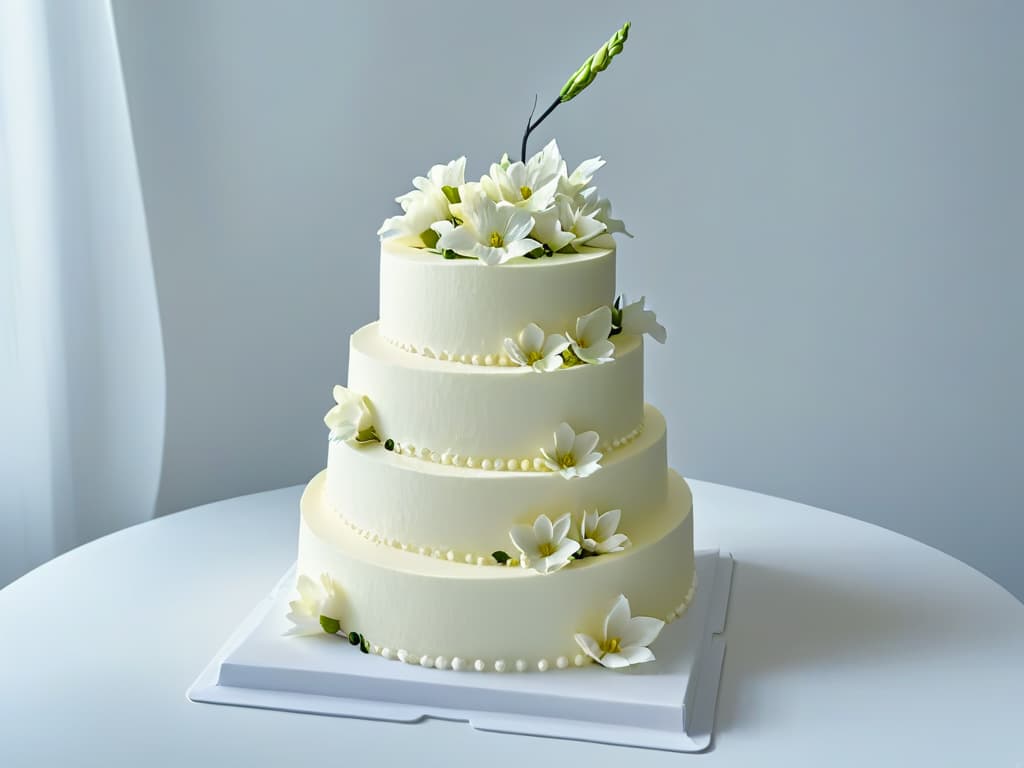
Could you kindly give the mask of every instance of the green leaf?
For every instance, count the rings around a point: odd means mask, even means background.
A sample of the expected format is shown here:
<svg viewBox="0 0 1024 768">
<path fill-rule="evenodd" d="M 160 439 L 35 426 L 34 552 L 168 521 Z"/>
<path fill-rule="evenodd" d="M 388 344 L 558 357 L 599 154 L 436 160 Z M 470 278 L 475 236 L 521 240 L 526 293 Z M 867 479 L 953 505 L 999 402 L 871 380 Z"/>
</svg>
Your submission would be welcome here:
<svg viewBox="0 0 1024 768">
<path fill-rule="evenodd" d="M 334 635 L 341 631 L 341 628 L 339 620 L 322 615 L 319 618 L 320 624 L 324 632 Z"/>
<path fill-rule="evenodd" d="M 461 202 L 459 191 L 456 187 L 445 185 L 442 187 L 442 191 L 450 204 L 456 204 Z"/>
<path fill-rule="evenodd" d="M 427 248 L 434 248 L 439 240 L 439 236 L 433 229 L 428 229 L 419 234 L 421 240 Z"/>
<path fill-rule="evenodd" d="M 503 565 L 507 563 L 511 559 L 509 554 L 501 550 L 493 552 L 491 556 L 496 560 L 498 564 Z"/>
</svg>

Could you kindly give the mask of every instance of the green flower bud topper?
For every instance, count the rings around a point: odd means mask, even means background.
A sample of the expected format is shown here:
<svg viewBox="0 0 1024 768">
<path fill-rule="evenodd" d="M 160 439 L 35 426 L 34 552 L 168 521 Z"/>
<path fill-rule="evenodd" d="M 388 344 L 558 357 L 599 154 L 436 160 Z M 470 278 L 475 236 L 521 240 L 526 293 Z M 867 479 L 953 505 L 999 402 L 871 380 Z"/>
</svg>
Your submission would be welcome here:
<svg viewBox="0 0 1024 768">
<path fill-rule="evenodd" d="M 525 164 L 527 144 L 530 133 L 539 126 L 558 105 L 574 98 L 592 83 L 598 73 L 605 70 L 615 56 L 621 53 L 628 36 L 631 23 L 627 22 L 613 36 L 592 54 L 568 80 L 563 87 L 558 97 L 534 122 L 533 117 L 535 111 L 531 112 L 521 144 L 521 159 Z M 537 104 L 535 99 L 534 110 Z"/>
<path fill-rule="evenodd" d="M 560 103 L 567 102 L 583 91 L 595 78 L 598 73 L 605 70 L 615 56 L 622 52 L 631 24 L 627 22 L 615 34 L 584 62 L 562 88 L 559 98 Z"/>
</svg>

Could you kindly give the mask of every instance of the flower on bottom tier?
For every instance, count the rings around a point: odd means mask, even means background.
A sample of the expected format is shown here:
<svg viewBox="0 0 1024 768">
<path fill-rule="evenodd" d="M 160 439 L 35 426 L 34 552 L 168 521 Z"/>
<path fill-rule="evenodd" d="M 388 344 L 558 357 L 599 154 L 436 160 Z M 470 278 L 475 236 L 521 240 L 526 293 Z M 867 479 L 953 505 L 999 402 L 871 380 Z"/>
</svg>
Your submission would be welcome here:
<svg viewBox="0 0 1024 768">
<path fill-rule="evenodd" d="M 511 338 L 506 338 L 504 344 L 509 357 L 519 366 L 531 366 L 535 370 L 541 372 L 548 372 L 553 371 L 561 367 L 563 363 L 561 354 L 569 345 L 568 340 L 560 334 L 545 335 L 544 331 L 536 324 L 530 323 L 519 333 L 518 342 Z"/>
<path fill-rule="evenodd" d="M 516 525 L 510 531 L 510 537 L 522 556 L 521 565 L 543 574 L 552 573 L 567 565 L 580 547 L 577 541 L 567 538 L 571 525 L 571 513 L 566 513 L 553 522 L 545 515 L 538 516 L 532 525 Z"/>
<path fill-rule="evenodd" d="M 602 306 L 577 319 L 575 335 L 569 337 L 572 351 L 576 357 L 585 362 L 596 364 L 610 362 L 613 358 L 615 349 L 614 345 L 609 339 L 612 329 L 612 309 L 607 306 Z"/>
<path fill-rule="evenodd" d="M 583 512 L 580 531 L 581 535 L 581 546 L 584 551 L 595 555 L 619 552 L 631 544 L 626 534 L 616 532 L 621 516 L 621 510 L 613 509 L 600 514 L 596 510 Z"/>
<path fill-rule="evenodd" d="M 342 629 L 340 625 L 343 599 L 340 587 L 328 573 L 322 573 L 319 584 L 305 575 L 300 575 L 295 586 L 299 597 L 289 603 L 290 610 L 286 617 L 293 625 L 284 634 L 290 636 L 313 635 L 322 631 L 333 635 Z"/>
<path fill-rule="evenodd" d="M 328 411 L 324 418 L 325 424 L 331 429 L 329 438 L 333 441 L 353 440 L 360 442 L 377 439 L 372 420 L 372 414 L 368 398 L 353 392 L 344 387 L 338 385 L 334 387 L 333 394 L 337 404 Z"/>
<path fill-rule="evenodd" d="M 599 663 L 608 668 L 622 668 L 637 664 L 655 660 L 655 656 L 648 647 L 657 637 L 664 625 L 663 621 L 649 617 L 631 617 L 629 602 L 623 594 L 619 596 L 605 620 L 603 635 L 600 641 L 582 633 L 575 634 L 576 641 L 585 653 Z"/>
<path fill-rule="evenodd" d="M 599 461 L 604 455 L 594 450 L 599 442 L 599 435 L 593 431 L 584 432 L 577 435 L 569 424 L 564 422 L 559 425 L 554 434 L 554 448 L 550 451 L 542 449 L 544 464 L 550 469 L 561 473 L 564 478 L 587 477 L 601 468 Z"/>
</svg>

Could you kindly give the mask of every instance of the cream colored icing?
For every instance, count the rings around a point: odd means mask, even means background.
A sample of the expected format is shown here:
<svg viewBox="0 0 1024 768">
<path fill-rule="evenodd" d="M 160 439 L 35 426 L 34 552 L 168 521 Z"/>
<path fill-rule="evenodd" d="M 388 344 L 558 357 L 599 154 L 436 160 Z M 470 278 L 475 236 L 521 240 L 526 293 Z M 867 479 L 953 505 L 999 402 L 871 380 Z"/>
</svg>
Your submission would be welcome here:
<svg viewBox="0 0 1024 768">
<path fill-rule="evenodd" d="M 450 549 L 458 554 L 510 550 L 509 529 L 516 523 L 531 523 L 540 513 L 555 517 L 570 511 L 622 509 L 620 530 L 630 536 L 641 535 L 660 524 L 659 514 L 664 508 L 667 491 L 665 419 L 654 407 L 646 406 L 644 430 L 636 440 L 603 458 L 601 468 L 590 477 L 566 479 L 558 473 L 495 472 L 411 461 L 386 451 L 380 446 L 358 447 L 345 443 L 332 443 L 329 450 L 325 503 L 357 528 L 375 532 L 379 538 L 395 540 L 417 550 L 421 547 L 446 554 Z"/>
<path fill-rule="evenodd" d="M 445 661 L 441 668 L 453 668 L 450 660 L 460 659 L 459 669 L 491 670 L 499 659 L 506 669 L 539 670 L 568 664 L 580 652 L 573 639 L 576 632 L 598 635 L 608 609 L 619 594 L 628 596 L 634 615 L 672 617 L 691 593 L 694 570 L 691 494 L 684 480 L 672 472 L 666 512 L 624 552 L 576 561 L 555 574 L 544 575 L 522 568 L 469 568 L 444 560 L 421 557 L 360 538 L 338 521 L 323 497 L 325 477 L 323 472 L 313 479 L 302 497 L 298 573 L 316 576 L 325 571 L 343 586 L 345 627 L 364 634 L 381 651 L 414 663 Z"/>
<path fill-rule="evenodd" d="M 348 388 L 369 398 L 374 410 L 374 423 L 379 435 L 427 452 L 454 453 L 467 457 L 510 460 L 534 459 L 552 441 L 555 428 L 564 420 L 578 432 L 594 429 L 607 442 L 630 435 L 643 419 L 643 342 L 639 336 L 615 336 L 616 350 L 614 361 L 597 365 L 584 365 L 543 373 L 524 367 L 481 367 L 461 365 L 410 355 L 392 346 L 380 336 L 378 323 L 368 324 L 354 334 L 350 343 Z"/>
<path fill-rule="evenodd" d="M 514 337 L 531 321 L 549 333 L 573 331 L 577 317 L 614 300 L 615 280 L 615 250 L 588 249 L 584 254 L 565 254 L 533 260 L 520 258 L 499 266 L 487 266 L 475 260 L 448 259 L 427 250 L 403 247 L 385 240 L 381 245 L 380 290 L 380 332 L 384 337 L 434 354 L 451 353 L 485 356 L 501 354 L 505 337 Z"/>
</svg>

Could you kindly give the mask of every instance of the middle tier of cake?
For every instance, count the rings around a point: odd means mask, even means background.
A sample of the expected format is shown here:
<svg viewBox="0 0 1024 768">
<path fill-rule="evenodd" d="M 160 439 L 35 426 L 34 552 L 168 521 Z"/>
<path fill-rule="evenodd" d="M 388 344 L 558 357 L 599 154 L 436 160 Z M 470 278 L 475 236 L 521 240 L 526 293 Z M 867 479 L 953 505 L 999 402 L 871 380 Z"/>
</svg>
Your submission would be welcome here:
<svg viewBox="0 0 1024 768">
<path fill-rule="evenodd" d="M 542 513 L 553 519 L 567 512 L 577 515 L 585 510 L 621 509 L 620 531 L 633 538 L 658 525 L 667 492 L 666 428 L 664 418 L 653 406 L 646 406 L 642 430 L 636 439 L 604 456 L 599 470 L 587 478 L 567 478 L 556 472 L 493 471 L 453 466 L 387 451 L 382 445 L 357 446 L 346 443 L 331 443 L 326 474 L 325 502 L 358 532 L 394 547 L 461 562 L 478 562 L 497 550 L 512 550 L 508 532 L 514 524 L 530 524 Z"/>
<path fill-rule="evenodd" d="M 369 398 L 374 412 L 374 424 L 381 439 L 392 438 L 403 450 L 444 462 L 463 463 L 469 458 L 476 464 L 523 467 L 523 460 L 533 461 L 552 440 L 553 431 L 564 421 L 578 433 L 591 430 L 600 434 L 599 450 L 609 450 L 635 437 L 643 421 L 643 339 L 637 336 L 615 335 L 614 360 L 600 365 L 584 365 L 543 373 L 528 367 L 488 367 L 433 359 L 411 354 L 394 347 L 379 334 L 379 323 L 368 324 L 351 336 L 347 388 Z"/>
</svg>

